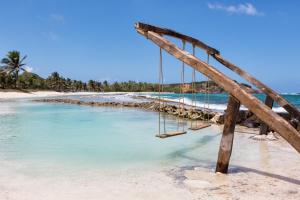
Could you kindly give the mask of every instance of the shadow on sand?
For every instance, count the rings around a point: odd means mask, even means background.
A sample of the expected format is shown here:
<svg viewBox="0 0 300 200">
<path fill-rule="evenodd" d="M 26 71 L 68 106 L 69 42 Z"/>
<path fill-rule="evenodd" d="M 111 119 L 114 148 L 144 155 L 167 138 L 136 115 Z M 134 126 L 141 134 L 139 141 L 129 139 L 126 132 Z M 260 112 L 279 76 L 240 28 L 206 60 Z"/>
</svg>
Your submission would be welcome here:
<svg viewBox="0 0 300 200">
<path fill-rule="evenodd" d="M 202 147 L 211 141 L 216 137 L 220 135 L 220 133 L 217 134 L 209 136 L 207 135 L 198 140 L 195 145 L 188 148 L 184 148 L 173 152 L 168 155 L 171 158 L 182 158 L 195 162 L 199 163 L 199 164 L 192 166 L 183 166 L 176 170 L 176 173 L 170 173 L 176 180 L 181 182 L 185 179 L 184 175 L 184 171 L 188 170 L 192 170 L 197 167 L 208 169 L 212 171 L 215 167 L 216 166 L 216 162 L 212 162 L 204 160 L 199 159 L 191 156 L 185 155 L 189 152 Z M 260 170 L 242 166 L 236 165 L 230 165 L 229 170 L 229 174 L 244 173 L 252 172 L 263 176 L 269 177 L 283 181 L 291 183 L 296 185 L 300 185 L 300 180 L 276 174 Z"/>
</svg>

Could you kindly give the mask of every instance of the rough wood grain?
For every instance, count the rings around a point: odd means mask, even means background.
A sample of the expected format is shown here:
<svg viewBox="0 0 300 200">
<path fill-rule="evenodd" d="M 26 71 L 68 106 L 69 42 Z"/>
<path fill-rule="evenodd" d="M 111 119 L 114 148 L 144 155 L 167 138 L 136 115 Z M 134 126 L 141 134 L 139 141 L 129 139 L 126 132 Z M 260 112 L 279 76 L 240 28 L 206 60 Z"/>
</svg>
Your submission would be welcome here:
<svg viewBox="0 0 300 200">
<path fill-rule="evenodd" d="M 237 118 L 240 106 L 240 102 L 234 96 L 230 95 L 229 98 L 227 109 L 225 115 L 225 121 L 224 125 L 223 132 L 219 149 L 217 164 L 216 168 L 216 172 L 227 173 L 232 150 L 234 136 L 234 132 Z"/>
<path fill-rule="evenodd" d="M 289 113 L 290 113 L 291 117 L 300 120 L 300 113 L 298 109 L 287 101 L 283 97 L 273 90 L 260 81 L 255 78 L 248 73 L 232 63 L 226 60 L 220 55 L 219 55 L 213 54 L 215 55 L 212 55 L 215 59 L 228 68 L 247 80 L 267 95 L 269 96 L 282 107 Z"/>
<path fill-rule="evenodd" d="M 267 135 L 267 134 L 269 131 L 269 127 L 267 126 L 268 125 L 262 122 L 260 126 L 260 130 L 259 134 L 262 135 Z M 265 102 L 265 106 L 266 105 L 272 109 L 274 101 L 270 96 L 266 96 Z"/>
<path fill-rule="evenodd" d="M 189 127 L 189 130 L 193 130 L 194 131 L 206 128 L 212 125 L 208 123 L 202 123 L 204 122 L 200 123 L 195 122 L 198 124 L 192 125 L 193 126 Z"/>
<path fill-rule="evenodd" d="M 185 131 L 175 131 L 173 132 L 168 132 L 160 134 L 157 134 L 156 137 L 163 139 L 170 137 L 177 136 L 188 133 Z"/>
<path fill-rule="evenodd" d="M 231 79 L 213 67 L 202 61 L 196 57 L 185 51 L 184 51 L 169 41 L 158 34 L 151 31 L 146 32 L 136 27 L 139 33 L 143 35 L 147 38 L 166 51 L 178 59 L 184 62 L 203 74 L 212 80 L 216 83 L 226 91 L 231 94 L 241 102 L 245 106 L 252 112 L 261 120 L 278 133 L 286 140 L 300 153 L 300 133 L 286 121 L 255 97 L 247 92 Z"/>
<path fill-rule="evenodd" d="M 163 35 L 171 36 L 180 39 L 185 40 L 185 41 L 193 44 L 199 48 L 203 49 L 209 53 L 210 54 L 219 54 L 219 51 L 192 37 L 182 34 L 170 29 L 154 26 L 151 25 L 138 22 L 138 23 L 135 24 L 135 27 L 139 30 L 143 31 L 144 32 L 152 31 L 158 34 Z"/>
</svg>

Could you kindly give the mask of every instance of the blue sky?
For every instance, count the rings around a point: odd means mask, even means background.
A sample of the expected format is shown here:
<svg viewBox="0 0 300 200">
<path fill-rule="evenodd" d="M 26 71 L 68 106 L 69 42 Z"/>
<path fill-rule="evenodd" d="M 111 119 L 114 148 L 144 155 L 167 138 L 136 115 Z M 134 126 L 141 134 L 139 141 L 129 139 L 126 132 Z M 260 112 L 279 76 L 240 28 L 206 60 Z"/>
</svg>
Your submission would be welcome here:
<svg viewBox="0 0 300 200">
<path fill-rule="evenodd" d="M 134 31 L 134 23 L 140 21 L 170 28 L 195 37 L 218 49 L 224 57 L 243 68 L 280 92 L 300 92 L 300 38 L 300 2 L 295 0 L 281 1 L 226 1 L 174 0 L 170 1 L 146 0 L 114 0 L 106 1 L 88 0 L 84 1 L 78 0 L 1 0 L 0 25 L 1 29 L 0 40 L 0 57 L 4 57 L 8 50 L 18 50 L 28 55 L 27 64 L 33 71 L 45 77 L 54 71 L 58 71 L 63 76 L 86 81 L 90 79 L 116 81 L 132 80 L 153 82 L 157 81 L 158 53 L 158 48 Z M 178 82 L 180 78 L 180 63 L 170 56 L 164 55 L 165 82 Z M 240 81 L 238 77 L 223 68 L 215 62 L 210 63 Z M 205 58 L 204 53 L 197 49 L 197 55 L 201 58 Z M 186 80 L 190 80 L 190 72 L 188 68 Z M 205 78 L 199 74 L 198 81 Z"/>
</svg>

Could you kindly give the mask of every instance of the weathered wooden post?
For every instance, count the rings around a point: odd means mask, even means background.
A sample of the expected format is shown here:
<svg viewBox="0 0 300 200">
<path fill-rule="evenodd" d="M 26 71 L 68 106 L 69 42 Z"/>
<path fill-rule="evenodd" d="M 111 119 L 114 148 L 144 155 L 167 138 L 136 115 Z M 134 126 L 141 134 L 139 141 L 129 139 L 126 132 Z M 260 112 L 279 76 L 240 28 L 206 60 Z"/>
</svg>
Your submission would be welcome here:
<svg viewBox="0 0 300 200">
<path fill-rule="evenodd" d="M 230 94 L 227 109 L 225 115 L 225 119 L 222 137 L 221 141 L 218 155 L 218 159 L 216 168 L 216 172 L 227 173 L 232 150 L 234 136 L 234 132 L 237 118 L 239 112 L 240 104 L 239 100 L 234 97 Z"/>
<path fill-rule="evenodd" d="M 263 122 L 261 122 L 260 129 L 260 130 L 259 134 L 262 135 L 267 135 L 268 131 L 269 131 L 269 127 Z M 267 94 L 265 101 L 265 105 L 266 105 L 271 108 L 273 107 L 274 100 L 268 95 Z"/>
</svg>

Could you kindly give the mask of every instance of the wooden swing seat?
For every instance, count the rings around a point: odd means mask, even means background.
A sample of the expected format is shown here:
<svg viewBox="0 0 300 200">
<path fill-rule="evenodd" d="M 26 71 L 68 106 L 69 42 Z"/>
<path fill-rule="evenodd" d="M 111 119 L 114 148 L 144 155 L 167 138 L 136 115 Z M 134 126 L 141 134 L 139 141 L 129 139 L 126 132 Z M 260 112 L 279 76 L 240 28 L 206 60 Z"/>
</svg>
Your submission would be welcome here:
<svg viewBox="0 0 300 200">
<path fill-rule="evenodd" d="M 188 133 L 185 131 L 171 131 L 173 132 L 167 132 L 162 134 L 158 134 L 155 136 L 162 139 L 166 138 L 176 136 L 182 135 Z"/>
<path fill-rule="evenodd" d="M 188 128 L 191 130 L 195 130 L 193 131 L 203 129 L 208 127 L 212 125 L 208 123 L 202 123 L 204 122 L 197 124 Z"/>
</svg>

